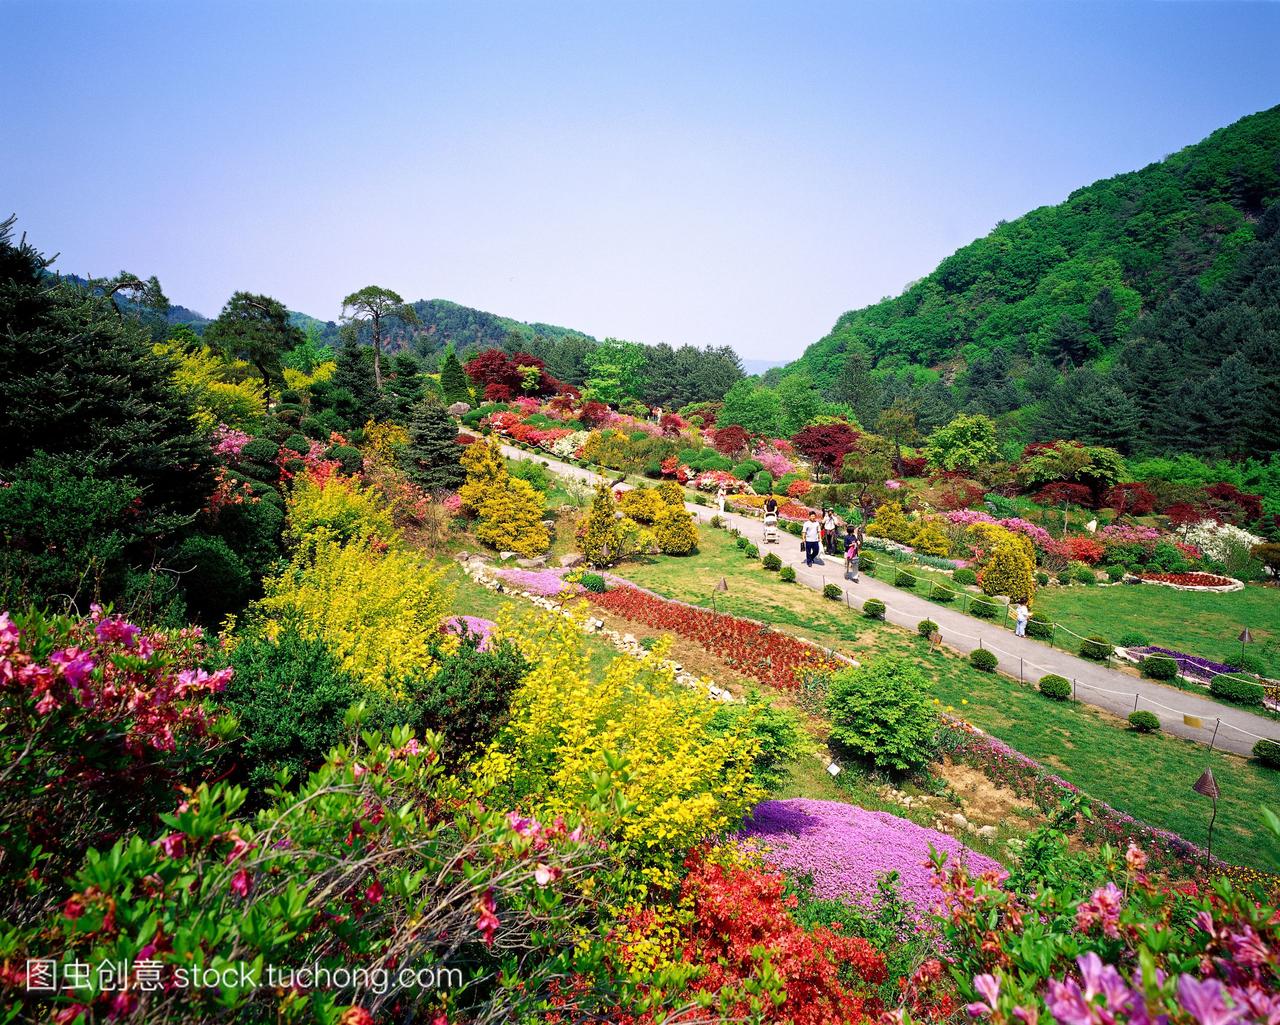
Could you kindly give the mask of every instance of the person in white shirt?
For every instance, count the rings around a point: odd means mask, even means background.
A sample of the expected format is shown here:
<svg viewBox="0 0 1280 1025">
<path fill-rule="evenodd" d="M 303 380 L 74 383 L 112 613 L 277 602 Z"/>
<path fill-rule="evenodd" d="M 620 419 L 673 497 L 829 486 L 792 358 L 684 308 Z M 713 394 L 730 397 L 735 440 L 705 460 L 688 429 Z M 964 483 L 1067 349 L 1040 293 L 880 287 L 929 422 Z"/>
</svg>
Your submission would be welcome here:
<svg viewBox="0 0 1280 1025">
<path fill-rule="evenodd" d="M 802 536 L 805 550 L 806 566 L 812 566 L 820 551 L 822 526 L 819 521 L 817 512 L 810 512 L 809 516 L 803 525 Z"/>
<path fill-rule="evenodd" d="M 825 553 L 830 554 L 835 554 L 836 534 L 838 524 L 833 509 L 827 508 L 824 512 L 822 523 L 822 531 Z"/>
<path fill-rule="evenodd" d="M 1024 637 L 1029 616 L 1029 609 L 1025 603 L 1020 602 L 1016 608 L 1015 613 L 1016 626 L 1015 631 L 1016 635 L 1020 637 Z"/>
</svg>

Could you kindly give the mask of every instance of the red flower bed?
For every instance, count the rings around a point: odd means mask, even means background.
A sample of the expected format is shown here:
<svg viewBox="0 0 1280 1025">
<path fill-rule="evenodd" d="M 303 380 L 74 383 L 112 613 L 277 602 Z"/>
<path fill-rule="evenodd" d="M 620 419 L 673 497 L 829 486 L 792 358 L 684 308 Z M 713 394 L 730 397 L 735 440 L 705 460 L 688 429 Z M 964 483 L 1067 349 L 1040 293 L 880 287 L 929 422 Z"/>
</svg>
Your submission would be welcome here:
<svg viewBox="0 0 1280 1025">
<path fill-rule="evenodd" d="M 1236 582 L 1229 578 L 1201 572 L 1192 572 L 1188 573 L 1142 573 L 1142 580 L 1155 581 L 1182 586 L 1199 587 L 1226 587 Z"/>
<path fill-rule="evenodd" d="M 587 594 L 588 599 L 606 611 L 652 628 L 667 631 L 694 641 L 741 672 L 780 689 L 798 688 L 801 673 L 808 668 L 834 671 L 843 667 L 842 663 L 824 654 L 816 648 L 762 625 L 732 616 L 680 604 L 628 586 L 616 586 L 601 594 Z"/>
</svg>

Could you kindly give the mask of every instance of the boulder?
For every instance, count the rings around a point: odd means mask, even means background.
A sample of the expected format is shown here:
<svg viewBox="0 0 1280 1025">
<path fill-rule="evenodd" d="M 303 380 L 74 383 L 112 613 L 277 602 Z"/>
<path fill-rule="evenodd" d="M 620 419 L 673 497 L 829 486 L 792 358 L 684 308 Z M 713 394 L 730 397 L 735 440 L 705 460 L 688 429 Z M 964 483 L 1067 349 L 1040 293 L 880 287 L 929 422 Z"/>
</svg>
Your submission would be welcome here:
<svg viewBox="0 0 1280 1025">
<path fill-rule="evenodd" d="M 563 567 L 576 567 L 582 565 L 585 561 L 585 555 L 575 552 L 562 555 L 559 559 L 559 565 Z"/>
<path fill-rule="evenodd" d="M 519 566 L 525 568 L 544 568 L 547 564 L 547 556 L 539 556 L 531 558 L 518 558 L 516 561 Z"/>
</svg>

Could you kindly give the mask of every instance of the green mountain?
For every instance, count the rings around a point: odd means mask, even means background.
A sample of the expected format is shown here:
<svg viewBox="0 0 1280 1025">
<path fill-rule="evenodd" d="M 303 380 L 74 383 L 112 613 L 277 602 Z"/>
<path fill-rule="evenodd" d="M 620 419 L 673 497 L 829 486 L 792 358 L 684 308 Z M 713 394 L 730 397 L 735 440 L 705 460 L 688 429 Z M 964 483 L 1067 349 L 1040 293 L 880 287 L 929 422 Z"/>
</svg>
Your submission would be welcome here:
<svg viewBox="0 0 1280 1025">
<path fill-rule="evenodd" d="M 1095 413 L 1107 414 L 1098 440 L 1141 451 L 1184 450 L 1234 456 L 1280 447 L 1280 429 L 1254 423 L 1230 436 L 1211 437 L 1216 424 L 1249 411 L 1250 403 L 1269 394 L 1273 412 L 1280 341 L 1280 250 L 1276 239 L 1280 192 L 1280 110 L 1279 106 L 1244 118 L 1151 166 L 1082 187 L 1058 205 L 1036 209 L 955 252 L 900 295 L 845 314 L 799 360 L 766 376 L 769 382 L 804 371 L 831 397 L 852 400 L 869 364 L 883 403 L 895 398 L 938 405 L 944 384 L 954 405 L 1005 417 L 1013 436 L 1028 440 L 1073 430 Z M 1189 424 L 1185 404 L 1206 401 L 1219 409 L 1205 422 Z M 1145 355 L 1154 349 L 1165 362 L 1160 369 Z M 1103 395 L 1104 409 L 1089 409 Z M 860 354 L 846 372 L 850 352 Z"/>
</svg>

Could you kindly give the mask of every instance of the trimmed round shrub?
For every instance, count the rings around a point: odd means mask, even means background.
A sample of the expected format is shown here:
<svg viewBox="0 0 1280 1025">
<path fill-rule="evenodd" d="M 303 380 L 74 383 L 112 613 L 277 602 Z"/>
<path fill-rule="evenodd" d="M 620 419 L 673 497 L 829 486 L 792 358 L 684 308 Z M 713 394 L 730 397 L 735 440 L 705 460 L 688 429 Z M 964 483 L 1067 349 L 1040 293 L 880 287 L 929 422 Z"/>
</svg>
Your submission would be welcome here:
<svg viewBox="0 0 1280 1025">
<path fill-rule="evenodd" d="M 885 603 L 877 599 L 868 599 L 862 606 L 863 612 L 866 617 L 873 619 L 884 619 L 886 608 Z"/>
<path fill-rule="evenodd" d="M 253 594 L 254 583 L 246 563 L 221 537 L 197 534 L 185 539 L 173 557 L 173 566 L 182 573 L 181 583 L 189 611 L 207 625 L 216 625 L 229 613 L 239 610 Z"/>
<path fill-rule="evenodd" d="M 859 552 L 858 562 L 860 571 L 874 574 L 875 569 L 875 560 L 865 553 Z"/>
<path fill-rule="evenodd" d="M 693 516 L 682 507 L 664 506 L 659 509 L 653 521 L 653 530 L 655 539 L 661 552 L 670 555 L 690 555 L 698 549 L 698 534 Z"/>
<path fill-rule="evenodd" d="M 1090 586 L 1095 585 L 1097 581 L 1096 573 L 1092 569 L 1085 567 L 1078 567 L 1073 574 L 1074 579 L 1083 585 Z"/>
<path fill-rule="evenodd" d="M 1119 646 L 1129 648 L 1147 646 L 1150 642 L 1146 635 L 1136 631 L 1127 631 L 1121 635 L 1118 641 Z"/>
<path fill-rule="evenodd" d="M 1125 570 L 1123 566 L 1112 564 L 1105 567 L 1106 572 L 1109 580 L 1113 583 L 1119 582 L 1125 574 Z"/>
<path fill-rule="evenodd" d="M 737 548 L 744 550 L 750 542 L 747 537 L 739 533 L 734 540 Z"/>
<path fill-rule="evenodd" d="M 1252 754 L 1261 764 L 1269 768 L 1280 770 L 1280 743 L 1265 739 L 1260 739 L 1253 747 Z"/>
<path fill-rule="evenodd" d="M 748 558 L 754 559 L 758 557 L 759 553 L 758 547 L 752 543 L 748 543 L 743 547 L 744 555 Z"/>
<path fill-rule="evenodd" d="M 305 455 L 310 449 L 311 442 L 303 435 L 299 433 L 295 433 L 288 436 L 282 444 L 283 448 L 288 449 L 301 455 Z"/>
<path fill-rule="evenodd" d="M 1111 643 L 1104 638 L 1094 635 L 1083 640 L 1080 645 L 1079 653 L 1081 657 L 1095 661 L 1102 662 L 1108 659 L 1114 653 Z"/>
<path fill-rule="evenodd" d="M 1059 584 L 1068 585 L 1071 580 L 1071 573 L 1068 569 L 1063 569 L 1056 574 L 1056 577 Z"/>
<path fill-rule="evenodd" d="M 1128 715 L 1128 721 L 1132 729 L 1141 733 L 1153 733 L 1160 731 L 1160 721 L 1154 713 L 1146 710 L 1136 710 Z"/>
<path fill-rule="evenodd" d="M 1052 700 L 1065 701 L 1071 697 L 1072 686 L 1069 680 L 1057 674 L 1047 674 L 1041 678 L 1038 685 L 1041 693 Z"/>
<path fill-rule="evenodd" d="M 971 586 L 977 584 L 977 576 L 974 570 L 967 568 L 956 569 L 953 575 L 953 579 L 958 586 Z"/>
<path fill-rule="evenodd" d="M 824 586 L 823 591 L 824 597 L 833 600 L 840 600 L 844 597 L 842 588 L 838 585 L 829 583 Z"/>
<path fill-rule="evenodd" d="M 945 604 L 953 602 L 957 596 L 956 592 L 948 588 L 944 585 L 938 585 L 934 587 L 930 596 L 935 601 Z"/>
<path fill-rule="evenodd" d="M 772 571 L 779 571 L 782 567 L 782 562 L 780 558 L 777 554 L 770 552 L 764 556 L 762 562 L 765 569 Z"/>
<path fill-rule="evenodd" d="M 990 620 L 996 618 L 997 614 L 1001 607 L 1000 603 L 982 600 L 973 600 L 969 606 L 969 612 L 976 617 Z"/>
<path fill-rule="evenodd" d="M 240 452 L 240 464 L 252 463 L 262 467 L 272 466 L 279 452 L 279 446 L 274 442 L 266 438 L 258 437 L 246 444 Z M 275 480 L 274 474 L 269 479 Z"/>
<path fill-rule="evenodd" d="M 602 575 L 595 573 L 583 573 L 579 579 L 579 582 L 584 589 L 592 593 L 604 593 L 607 589 L 607 583 L 605 579 Z"/>
<path fill-rule="evenodd" d="M 795 582 L 796 578 L 796 572 L 793 566 L 781 566 L 779 579 L 783 582 Z"/>
<path fill-rule="evenodd" d="M 752 486 L 756 493 L 766 495 L 771 494 L 774 486 L 774 477 L 769 471 L 761 470 L 752 478 Z"/>
<path fill-rule="evenodd" d="M 984 672 L 994 672 L 998 665 L 998 658 L 993 652 L 984 648 L 979 648 L 972 651 L 969 656 L 969 661 L 974 668 Z"/>
<path fill-rule="evenodd" d="M 1038 571 L 1036 574 L 1037 585 L 1041 587 L 1047 586 L 1050 582 L 1050 578 L 1049 574 L 1043 571 Z"/>
<path fill-rule="evenodd" d="M 1210 683 L 1210 693 L 1224 701 L 1247 706 L 1262 706 L 1264 689 L 1254 679 L 1241 675 L 1220 675 L 1214 677 Z"/>
<path fill-rule="evenodd" d="M 280 395 L 280 403 L 285 404 L 293 404 L 298 405 L 302 403 L 303 396 L 298 390 L 292 389 L 284 389 Z"/>
<path fill-rule="evenodd" d="M 930 619 L 924 619 L 919 622 L 917 626 L 917 632 L 921 637 L 928 638 L 939 630 L 938 624 Z"/>
<path fill-rule="evenodd" d="M 899 569 L 896 574 L 894 580 L 894 585 L 901 588 L 910 589 L 914 588 L 916 581 L 916 577 L 907 570 Z"/>
<path fill-rule="evenodd" d="M 1143 676 L 1157 680 L 1173 680 L 1178 674 L 1178 665 L 1176 660 L 1170 657 L 1157 655 L 1144 657 L 1138 665 Z"/>
<path fill-rule="evenodd" d="M 1237 672 L 1254 675 L 1262 675 L 1264 668 L 1262 662 L 1254 655 L 1246 653 L 1232 657 L 1226 662 Z"/>
<path fill-rule="evenodd" d="M 330 448 L 325 454 L 325 458 L 339 463 L 342 473 L 351 476 L 359 473 L 363 470 L 364 460 L 359 450 L 354 447 L 346 445 L 337 445 Z"/>
<path fill-rule="evenodd" d="M 1050 639 L 1053 634 L 1053 623 L 1041 613 L 1032 613 L 1028 620 L 1026 630 L 1027 635 L 1033 637 L 1041 639 Z"/>
<path fill-rule="evenodd" d="M 695 493 L 692 497 L 693 503 L 700 506 L 706 506 L 708 503 L 708 499 L 706 495 L 699 493 Z"/>
</svg>

